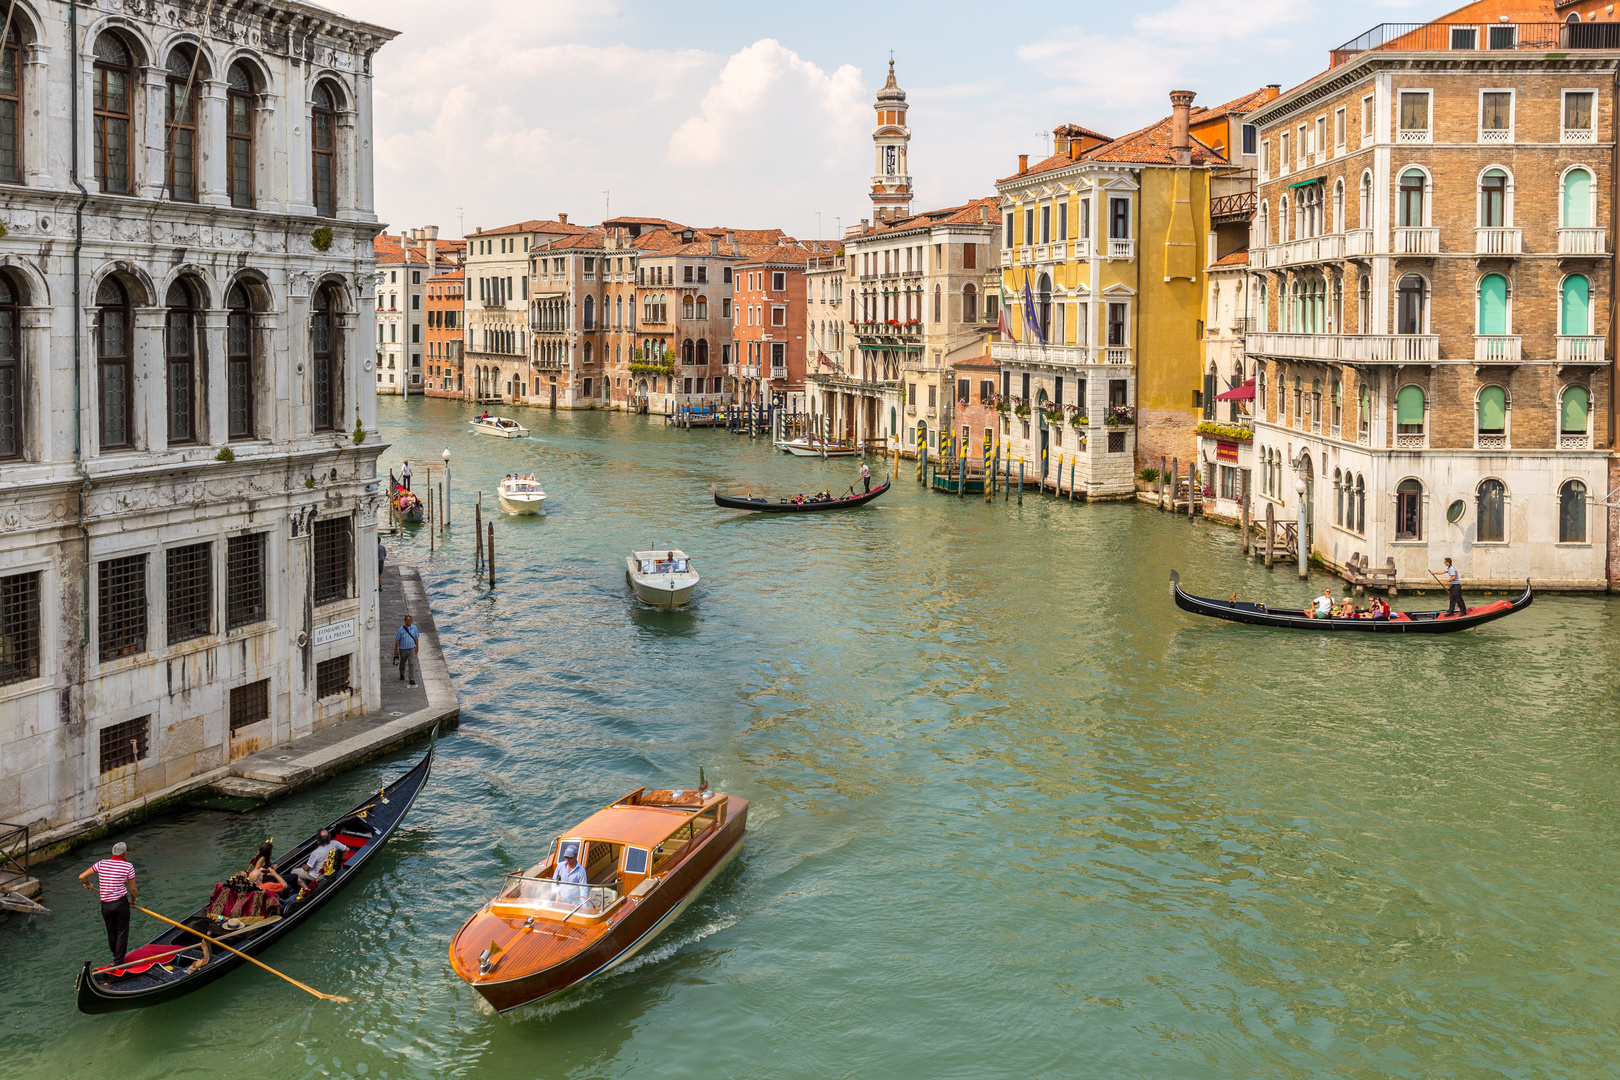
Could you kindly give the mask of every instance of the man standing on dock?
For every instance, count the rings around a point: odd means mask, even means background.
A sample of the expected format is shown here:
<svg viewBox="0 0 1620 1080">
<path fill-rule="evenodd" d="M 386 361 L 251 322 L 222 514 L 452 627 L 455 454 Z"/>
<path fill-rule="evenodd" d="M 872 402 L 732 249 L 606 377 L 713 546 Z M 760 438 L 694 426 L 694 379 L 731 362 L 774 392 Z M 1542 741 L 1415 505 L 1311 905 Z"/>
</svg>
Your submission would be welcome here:
<svg viewBox="0 0 1620 1080">
<path fill-rule="evenodd" d="M 870 493 L 870 482 L 871 472 L 867 463 L 863 460 L 860 465 L 859 472 L 860 479 L 863 483 L 864 493 Z"/>
<path fill-rule="evenodd" d="M 396 632 L 394 658 L 399 667 L 401 680 L 409 679 L 409 686 L 415 686 L 419 673 L 417 658 L 417 648 L 419 640 L 419 630 L 413 626 L 412 616 L 405 613 L 401 628 Z"/>
<path fill-rule="evenodd" d="M 1441 575 L 1431 571 L 1431 575 L 1443 580 L 1448 587 L 1449 601 L 1447 615 L 1456 614 L 1466 614 L 1466 609 L 1463 603 L 1459 577 L 1459 573 L 1453 564 L 1452 559 L 1448 557 L 1444 559 L 1445 568 Z"/>
<path fill-rule="evenodd" d="M 127 848 L 123 842 L 117 842 L 111 848 L 111 858 L 100 860 L 80 874 L 79 878 L 87 890 L 92 888 L 88 878 L 96 876 L 103 918 L 106 925 L 109 946 L 116 964 L 121 964 L 125 959 L 132 901 L 138 902 L 135 868 L 126 856 Z"/>
</svg>

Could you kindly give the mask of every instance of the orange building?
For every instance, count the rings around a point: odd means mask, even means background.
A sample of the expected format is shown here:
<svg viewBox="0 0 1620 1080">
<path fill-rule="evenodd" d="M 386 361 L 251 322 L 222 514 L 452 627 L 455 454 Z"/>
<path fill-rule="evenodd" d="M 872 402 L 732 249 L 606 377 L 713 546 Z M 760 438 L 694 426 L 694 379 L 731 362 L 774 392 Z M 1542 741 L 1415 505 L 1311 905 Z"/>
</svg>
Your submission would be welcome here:
<svg viewBox="0 0 1620 1080">
<path fill-rule="evenodd" d="M 741 402 L 770 404 L 802 411 L 806 368 L 805 342 L 807 319 L 806 266 L 814 253 L 804 247 L 783 245 L 774 247 L 737 264 L 733 333 L 733 356 L 738 383 L 737 396 Z M 832 252 L 837 245 L 825 243 L 825 252 Z"/>
<path fill-rule="evenodd" d="M 464 303 L 465 271 L 459 269 L 430 278 L 426 284 L 425 362 L 426 366 L 425 395 L 458 398 L 465 396 L 463 365 Z"/>
</svg>

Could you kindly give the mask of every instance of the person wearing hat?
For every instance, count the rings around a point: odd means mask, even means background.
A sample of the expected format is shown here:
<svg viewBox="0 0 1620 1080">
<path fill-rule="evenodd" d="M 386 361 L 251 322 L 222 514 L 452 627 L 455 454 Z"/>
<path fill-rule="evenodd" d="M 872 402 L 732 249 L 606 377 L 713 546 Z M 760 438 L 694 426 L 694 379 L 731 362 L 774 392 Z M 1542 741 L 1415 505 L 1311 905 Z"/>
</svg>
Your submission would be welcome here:
<svg viewBox="0 0 1620 1080">
<path fill-rule="evenodd" d="M 570 882 L 582 886 L 587 884 L 586 871 L 578 860 L 579 852 L 579 843 L 571 841 L 564 841 L 560 849 L 560 857 L 556 877 L 559 882 Z M 587 899 L 588 890 L 576 887 L 559 887 L 557 891 L 558 904 L 581 904 Z"/>
<path fill-rule="evenodd" d="M 110 858 L 98 861 L 78 876 L 87 890 L 92 888 L 89 879 L 93 874 L 97 879 L 103 919 L 107 930 L 109 948 L 113 954 L 115 964 L 123 963 L 126 954 L 131 904 L 138 901 L 135 869 L 126 856 L 127 848 L 123 841 L 113 844 Z"/>
</svg>

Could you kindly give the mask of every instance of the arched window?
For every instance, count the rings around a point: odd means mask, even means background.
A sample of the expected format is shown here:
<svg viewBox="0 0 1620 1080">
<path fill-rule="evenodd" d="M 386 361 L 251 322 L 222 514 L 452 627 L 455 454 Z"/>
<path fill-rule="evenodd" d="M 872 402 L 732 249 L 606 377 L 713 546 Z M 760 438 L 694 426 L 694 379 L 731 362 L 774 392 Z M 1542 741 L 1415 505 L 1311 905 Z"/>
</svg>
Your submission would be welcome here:
<svg viewBox="0 0 1620 1080">
<path fill-rule="evenodd" d="M 132 186 L 130 137 L 132 122 L 133 61 L 129 49 L 116 34 L 109 32 L 98 37 L 94 50 L 93 83 L 93 148 L 95 177 L 103 193 L 129 194 Z"/>
<path fill-rule="evenodd" d="M 1331 405 L 1332 411 L 1331 421 L 1333 429 L 1337 432 L 1342 427 L 1343 398 L 1342 391 L 1342 382 L 1336 377 L 1332 383 L 1331 393 L 1332 397 Z"/>
<path fill-rule="evenodd" d="M 1480 389 L 1477 405 L 1477 431 L 1480 436 L 1500 436 L 1505 434 L 1507 398 L 1503 387 L 1492 385 Z"/>
<path fill-rule="evenodd" d="M 1491 168 L 1483 175 L 1480 186 L 1479 225 L 1486 228 L 1495 228 L 1504 227 L 1507 223 L 1507 196 L 1508 182 L 1506 172 L 1497 168 Z"/>
<path fill-rule="evenodd" d="M 1421 483 L 1415 479 L 1406 479 L 1399 482 L 1396 491 L 1396 539 L 1414 540 L 1422 538 L 1422 513 L 1423 491 Z"/>
<path fill-rule="evenodd" d="M 168 445 L 187 444 L 198 441 L 197 424 L 198 371 L 197 354 L 198 330 L 198 303 L 194 289 L 185 280 L 177 280 L 169 289 L 166 300 L 164 343 Z"/>
<path fill-rule="evenodd" d="M 233 207 L 250 208 L 255 207 L 254 178 L 254 137 L 255 115 L 254 81 L 252 73 L 244 62 L 236 62 L 227 72 L 226 158 L 228 190 Z"/>
<path fill-rule="evenodd" d="M 1425 222 L 1425 175 L 1420 169 L 1409 169 L 1400 176 L 1397 201 L 1397 224 L 1401 227 L 1422 227 Z"/>
<path fill-rule="evenodd" d="M 311 338 L 313 365 L 312 428 L 317 431 L 338 429 L 341 419 L 341 360 L 335 316 L 338 306 L 333 288 L 324 285 L 317 291 L 312 308 L 311 323 Z"/>
<path fill-rule="evenodd" d="M 583 365 L 591 365 L 593 362 L 593 342 L 586 340 L 583 345 Z"/>
<path fill-rule="evenodd" d="M 336 138 L 336 99 L 328 82 L 317 83 L 312 100 L 311 125 L 312 174 L 312 188 L 316 214 L 323 217 L 336 216 L 336 175 L 335 160 Z"/>
<path fill-rule="evenodd" d="M 1590 301 L 1590 286 L 1588 278 L 1578 273 L 1565 277 L 1560 290 L 1560 316 L 1559 331 L 1561 335 L 1583 336 L 1592 334 L 1592 315 Z"/>
<path fill-rule="evenodd" d="M 682 319 L 688 321 L 692 320 L 694 316 L 694 302 L 692 296 L 685 296 L 682 301 Z"/>
<path fill-rule="evenodd" d="M 1258 225 L 1258 236 L 1257 240 L 1258 246 L 1266 246 L 1270 244 L 1270 219 L 1268 203 L 1261 202 L 1257 219 Z"/>
<path fill-rule="evenodd" d="M 1505 485 L 1497 479 L 1486 479 L 1478 486 L 1476 494 L 1476 542 L 1505 542 Z"/>
<path fill-rule="evenodd" d="M 1509 293 L 1507 280 L 1499 274 L 1489 274 L 1481 279 L 1478 289 L 1478 335 L 1506 335 L 1508 331 L 1508 307 Z"/>
<path fill-rule="evenodd" d="M 977 289 L 971 282 L 963 287 L 962 302 L 962 318 L 965 323 L 976 323 L 978 318 Z"/>
<path fill-rule="evenodd" d="M 1345 522 L 1345 513 L 1346 491 L 1341 470 L 1336 468 L 1333 481 L 1335 494 L 1335 524 L 1343 526 Z"/>
<path fill-rule="evenodd" d="M 1423 333 L 1425 328 L 1425 281 L 1417 274 L 1407 274 L 1400 279 L 1397 292 L 1396 330 L 1398 334 L 1414 335 Z"/>
<path fill-rule="evenodd" d="M 1358 429 L 1362 436 L 1370 436 L 1370 424 L 1372 409 L 1370 390 L 1364 385 L 1360 388 L 1358 404 Z"/>
<path fill-rule="evenodd" d="M 1585 543 L 1587 539 L 1586 486 L 1581 480 L 1573 479 L 1564 483 L 1559 490 L 1559 543 Z"/>
<path fill-rule="evenodd" d="M 22 124 L 23 106 L 20 77 L 21 71 L 21 38 L 18 26 L 13 22 L 9 35 L 0 52 L 0 181 L 18 183 L 22 182 Z"/>
<path fill-rule="evenodd" d="M 1586 388 L 1579 386 L 1569 386 L 1563 392 L 1560 402 L 1560 435 L 1585 435 L 1588 429 L 1590 396 Z"/>
<path fill-rule="evenodd" d="M 1563 181 L 1562 216 L 1562 226 L 1566 228 L 1587 228 L 1592 226 L 1592 174 L 1584 168 L 1574 168 L 1565 173 Z"/>
<path fill-rule="evenodd" d="M 1357 333 L 1368 334 L 1371 323 L 1371 300 L 1370 277 L 1367 273 L 1361 273 L 1358 279 L 1358 316 Z"/>
<path fill-rule="evenodd" d="M 109 276 L 97 291 L 97 327 L 99 446 L 102 451 L 130 448 L 134 443 L 133 377 L 130 338 L 131 319 L 128 295 L 120 283 Z"/>
<path fill-rule="evenodd" d="M 595 304 L 594 297 L 587 295 L 585 298 L 583 308 L 583 329 L 590 330 L 595 328 Z"/>
<path fill-rule="evenodd" d="M 707 366 L 709 362 L 709 351 L 707 342 L 705 338 L 700 338 L 696 343 L 696 362 L 698 366 Z"/>
<path fill-rule="evenodd" d="M 692 365 L 694 362 L 694 344 L 691 339 L 687 339 L 683 342 L 682 349 L 682 362 L 686 365 Z"/>
<path fill-rule="evenodd" d="M 1279 198 L 1279 205 L 1277 225 L 1277 243 L 1285 243 L 1289 238 L 1289 198 L 1285 195 Z"/>
<path fill-rule="evenodd" d="M 943 320 L 942 313 L 942 293 L 941 286 L 936 283 L 934 291 L 933 321 L 937 323 Z"/>
<path fill-rule="evenodd" d="M 1366 229 L 1372 227 L 1372 177 L 1370 172 L 1363 172 L 1360 188 L 1358 223 L 1360 228 Z"/>
<path fill-rule="evenodd" d="M 196 96 L 199 82 L 206 74 L 199 70 L 198 52 L 189 45 L 181 45 L 171 52 L 166 68 L 165 184 L 169 198 L 179 201 L 197 202 L 197 124 Z"/>
<path fill-rule="evenodd" d="M 24 423 L 26 411 L 23 407 L 24 398 L 18 334 L 19 316 L 17 291 L 8 277 L 0 273 L 0 459 L 20 458 L 24 450 Z"/>
<path fill-rule="evenodd" d="M 1399 390 L 1396 401 L 1397 409 L 1397 435 L 1422 435 L 1424 431 L 1425 411 L 1425 400 L 1423 391 L 1415 385 L 1406 385 Z"/>
<path fill-rule="evenodd" d="M 708 320 L 708 303 L 706 297 L 700 296 L 696 299 L 695 310 L 695 316 L 698 321 Z"/>
<path fill-rule="evenodd" d="M 254 395 L 255 379 L 252 342 L 252 310 L 247 290 L 242 284 L 235 284 L 227 295 L 227 328 L 226 343 L 227 365 L 227 413 L 228 439 L 250 439 L 254 437 Z"/>
<path fill-rule="evenodd" d="M 1364 533 L 1366 528 L 1365 505 L 1365 487 L 1364 478 L 1361 474 L 1357 474 L 1355 488 L 1355 513 L 1356 517 L 1355 530 L 1359 533 Z"/>
</svg>

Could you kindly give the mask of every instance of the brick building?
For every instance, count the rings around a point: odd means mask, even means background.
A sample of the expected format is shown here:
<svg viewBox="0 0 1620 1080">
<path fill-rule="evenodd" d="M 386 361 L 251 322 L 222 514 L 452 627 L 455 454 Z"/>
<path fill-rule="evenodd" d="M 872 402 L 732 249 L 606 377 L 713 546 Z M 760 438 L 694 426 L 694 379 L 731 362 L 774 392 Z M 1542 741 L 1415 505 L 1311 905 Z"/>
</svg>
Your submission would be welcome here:
<svg viewBox="0 0 1620 1080">
<path fill-rule="evenodd" d="M 1256 359 L 1255 458 L 1257 497 L 1289 521 L 1304 515 L 1313 552 L 1335 567 L 1360 552 L 1379 564 L 1392 557 L 1404 583 L 1429 584 L 1429 571 L 1450 555 L 1473 585 L 1603 588 L 1610 581 L 1614 527 L 1606 496 L 1614 487 L 1612 199 L 1616 76 L 1620 69 L 1620 25 L 1597 3 L 1483 1 L 1421 26 L 1379 27 L 1332 53 L 1331 68 L 1253 113 L 1261 144 L 1259 204 L 1250 247 L 1251 302 L 1258 329 L 1247 337 L 1247 354 Z"/>
<path fill-rule="evenodd" d="M 465 277 L 463 269 L 457 268 L 428 279 L 426 283 L 425 356 L 426 375 L 424 392 L 428 396 L 461 398 L 466 396 L 464 373 Z"/>
<path fill-rule="evenodd" d="M 999 446 L 998 430 L 1002 423 L 997 407 L 1000 383 L 1000 365 L 990 354 L 959 359 L 952 364 L 949 375 L 954 387 L 953 431 L 956 436 L 955 445 L 965 451 L 974 465 L 982 465 L 987 443 L 993 454 Z"/>
<path fill-rule="evenodd" d="M 373 241 L 377 267 L 376 313 L 377 339 L 375 378 L 378 394 L 423 393 L 425 388 L 426 280 L 453 268 L 465 247 L 460 241 L 439 241 L 437 226 L 428 226 L 398 235 L 381 232 Z"/>
<path fill-rule="evenodd" d="M 804 411 L 808 312 L 806 269 L 812 258 L 830 256 L 836 245 L 823 243 L 819 252 L 795 245 L 778 246 L 737 264 L 735 271 L 734 365 L 739 375 L 739 400 L 747 405 L 761 402 L 796 412 Z"/>
</svg>

